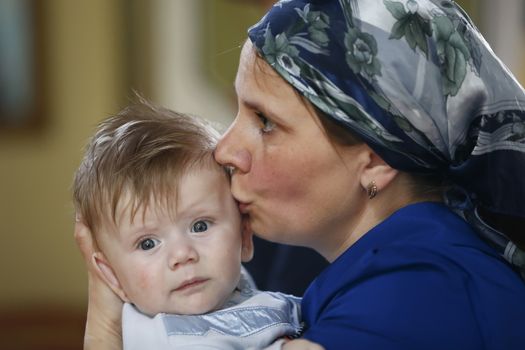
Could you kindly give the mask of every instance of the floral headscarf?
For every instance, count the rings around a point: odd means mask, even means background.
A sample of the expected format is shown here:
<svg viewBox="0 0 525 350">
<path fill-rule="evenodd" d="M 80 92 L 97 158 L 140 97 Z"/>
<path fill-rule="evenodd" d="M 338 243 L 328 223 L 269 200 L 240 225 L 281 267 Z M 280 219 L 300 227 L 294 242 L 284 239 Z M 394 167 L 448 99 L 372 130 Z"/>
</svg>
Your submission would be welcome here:
<svg viewBox="0 0 525 350">
<path fill-rule="evenodd" d="M 249 29 L 249 37 L 259 54 L 288 82 L 328 116 L 357 134 L 394 168 L 411 172 L 432 172 L 441 174 L 458 186 L 465 195 L 464 200 L 449 202 L 492 240 L 506 258 L 516 263 L 515 246 L 507 239 L 488 227 L 479 217 L 475 208 L 480 206 L 492 212 L 525 219 L 525 92 L 513 76 L 495 55 L 463 10 L 451 0 L 281 0 L 259 22 Z"/>
</svg>

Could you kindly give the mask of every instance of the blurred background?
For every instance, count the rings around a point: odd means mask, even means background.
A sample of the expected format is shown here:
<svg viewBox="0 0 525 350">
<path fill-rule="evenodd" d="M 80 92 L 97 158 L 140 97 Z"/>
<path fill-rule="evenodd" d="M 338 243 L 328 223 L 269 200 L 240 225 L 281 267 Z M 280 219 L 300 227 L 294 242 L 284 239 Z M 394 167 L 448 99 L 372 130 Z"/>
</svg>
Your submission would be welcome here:
<svg viewBox="0 0 525 350">
<path fill-rule="evenodd" d="M 256 22 L 273 1 L 248 0 L 0 0 L 0 239 L 5 245 L 0 251 L 0 349 L 81 349 L 87 298 L 87 285 L 83 262 L 73 239 L 73 212 L 70 189 L 73 174 L 81 158 L 84 145 L 98 122 L 126 105 L 136 90 L 156 103 L 181 111 L 204 116 L 226 128 L 235 114 L 234 77 L 242 43 L 248 26 Z M 525 82 L 525 2 L 521 0 L 465 0 L 458 2 L 465 8 L 493 48 L 521 82 Z"/>
</svg>

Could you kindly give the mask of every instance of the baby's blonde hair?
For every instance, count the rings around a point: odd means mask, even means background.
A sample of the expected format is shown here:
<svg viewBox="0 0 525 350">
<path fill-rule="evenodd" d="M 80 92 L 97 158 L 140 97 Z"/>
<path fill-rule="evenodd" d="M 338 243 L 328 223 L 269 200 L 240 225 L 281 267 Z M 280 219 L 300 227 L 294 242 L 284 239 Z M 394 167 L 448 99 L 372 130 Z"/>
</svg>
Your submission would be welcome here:
<svg viewBox="0 0 525 350">
<path fill-rule="evenodd" d="M 155 106 L 141 97 L 137 102 L 130 105 L 111 117 L 99 124 L 95 134 L 87 145 L 84 157 L 75 175 L 73 189 L 75 207 L 85 223 L 94 234 L 108 219 L 116 224 L 117 207 L 123 195 L 130 196 L 132 219 L 140 208 L 146 209 L 152 200 L 163 205 L 172 206 L 176 200 L 173 196 L 181 176 L 192 167 L 197 166 L 212 165 L 218 167 L 214 162 L 213 153 L 220 135 L 210 124 L 201 119 L 172 111 L 168 109 Z"/>
</svg>

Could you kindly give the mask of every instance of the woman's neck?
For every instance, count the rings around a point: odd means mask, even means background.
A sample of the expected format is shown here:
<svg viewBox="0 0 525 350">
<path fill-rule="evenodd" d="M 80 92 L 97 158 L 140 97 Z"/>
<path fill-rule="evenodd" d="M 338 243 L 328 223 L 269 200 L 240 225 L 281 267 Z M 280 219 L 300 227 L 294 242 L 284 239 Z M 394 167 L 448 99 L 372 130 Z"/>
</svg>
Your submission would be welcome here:
<svg viewBox="0 0 525 350">
<path fill-rule="evenodd" d="M 401 175 L 386 188 L 380 190 L 376 197 L 369 199 L 365 194 L 359 199 L 363 205 L 354 213 L 348 214 L 348 219 L 344 226 L 340 226 L 341 233 L 332 233 L 332 237 L 337 237 L 334 241 L 325 240 L 333 244 L 319 252 L 330 262 L 332 262 L 365 235 L 373 228 L 385 220 L 398 210 L 411 204 L 428 201 L 437 202 L 442 202 L 442 198 L 436 194 L 431 194 L 423 195 L 410 192 L 411 187 L 407 185 L 406 179 Z"/>
</svg>

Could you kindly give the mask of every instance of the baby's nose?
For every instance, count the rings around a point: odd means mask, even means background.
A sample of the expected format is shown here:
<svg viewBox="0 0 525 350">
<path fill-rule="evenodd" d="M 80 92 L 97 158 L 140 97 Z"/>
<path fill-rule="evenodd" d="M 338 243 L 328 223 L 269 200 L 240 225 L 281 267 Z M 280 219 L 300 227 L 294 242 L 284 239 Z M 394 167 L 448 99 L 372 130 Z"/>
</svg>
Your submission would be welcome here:
<svg viewBox="0 0 525 350">
<path fill-rule="evenodd" d="M 168 264 L 171 269 L 176 269 L 180 266 L 184 265 L 188 263 L 197 262 L 198 260 L 198 253 L 191 244 L 182 243 L 173 248 L 169 256 L 168 260 Z"/>
</svg>

